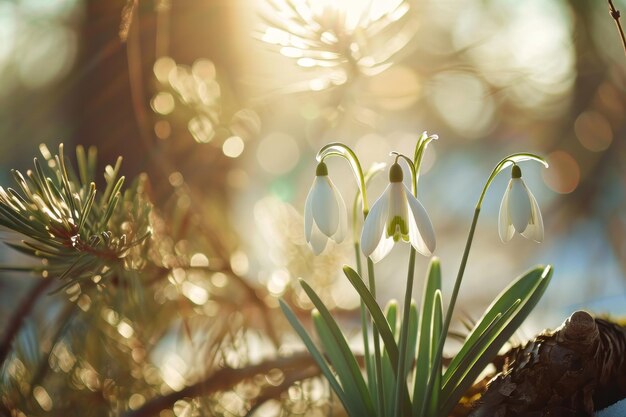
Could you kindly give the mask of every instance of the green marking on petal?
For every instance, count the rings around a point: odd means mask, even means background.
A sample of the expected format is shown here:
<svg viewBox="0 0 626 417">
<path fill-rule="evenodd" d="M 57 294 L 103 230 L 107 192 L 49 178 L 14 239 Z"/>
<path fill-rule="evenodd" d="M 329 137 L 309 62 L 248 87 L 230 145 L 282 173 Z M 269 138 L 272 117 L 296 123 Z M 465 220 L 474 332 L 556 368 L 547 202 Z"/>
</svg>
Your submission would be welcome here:
<svg viewBox="0 0 626 417">
<path fill-rule="evenodd" d="M 394 216 L 389 222 L 387 226 L 386 233 L 387 236 L 392 236 L 396 243 L 402 237 L 405 241 L 405 235 L 408 239 L 408 235 L 409 231 L 406 221 L 402 217 L 398 216 Z"/>
</svg>

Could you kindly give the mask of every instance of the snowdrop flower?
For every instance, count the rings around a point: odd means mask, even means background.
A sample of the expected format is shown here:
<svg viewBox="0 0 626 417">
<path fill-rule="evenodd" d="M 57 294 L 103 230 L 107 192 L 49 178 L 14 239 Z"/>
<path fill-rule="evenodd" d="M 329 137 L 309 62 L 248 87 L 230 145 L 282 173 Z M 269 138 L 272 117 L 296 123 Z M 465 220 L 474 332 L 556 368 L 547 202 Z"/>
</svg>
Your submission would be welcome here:
<svg viewBox="0 0 626 417">
<path fill-rule="evenodd" d="M 324 162 L 320 162 L 317 167 L 315 179 L 306 199 L 304 216 L 305 228 L 305 237 L 307 242 L 317 256 L 326 248 L 328 238 L 332 238 L 335 242 L 340 243 L 345 237 L 347 226 L 347 211 L 343 199 L 328 176 L 327 166 Z"/>
<path fill-rule="evenodd" d="M 499 215 L 499 233 L 500 237 L 503 242 L 509 242 L 516 231 L 526 238 L 539 242 L 543 241 L 544 231 L 541 213 L 537 202 L 533 195 L 527 187 L 522 179 L 522 175 L 521 170 L 518 165 L 514 165 L 512 169 L 512 177 L 509 182 L 501 203 Z"/>
<path fill-rule="evenodd" d="M 380 261 L 389 253 L 395 241 L 403 240 L 409 242 L 417 251 L 426 256 L 431 255 L 435 249 L 436 243 L 434 231 L 429 217 L 421 203 L 417 200 L 402 182 L 403 178 L 403 171 L 397 162 L 390 167 L 389 176 L 390 183 L 380 197 L 374 204 L 365 220 L 361 236 L 361 245 L 363 253 L 375 262 Z"/>
</svg>

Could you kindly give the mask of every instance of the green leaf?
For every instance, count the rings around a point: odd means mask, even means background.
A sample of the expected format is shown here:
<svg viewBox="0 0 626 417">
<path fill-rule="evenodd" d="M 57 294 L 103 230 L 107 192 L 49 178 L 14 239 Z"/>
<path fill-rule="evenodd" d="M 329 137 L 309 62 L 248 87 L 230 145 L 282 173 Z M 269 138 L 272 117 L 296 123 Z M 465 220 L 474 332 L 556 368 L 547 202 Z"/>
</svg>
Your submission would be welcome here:
<svg viewBox="0 0 626 417">
<path fill-rule="evenodd" d="M 366 287 L 358 273 L 347 265 L 342 268 L 345 275 L 358 293 L 368 309 L 383 341 L 393 369 L 397 373 L 398 366 L 399 352 L 397 344 L 388 322 L 378 304 L 367 287 Z M 403 407 L 405 414 L 409 416 L 411 409 L 411 405 L 407 390 L 404 396 L 405 399 Z M 404 387 L 405 391 L 408 388 Z"/>
<path fill-rule="evenodd" d="M 430 350 L 432 358 L 437 349 L 437 345 L 443 329 L 443 316 L 442 295 L 440 290 L 436 290 L 434 300 L 432 312 L 432 334 Z M 431 398 L 427 399 L 428 403 L 427 416 L 436 415 L 439 407 L 439 402 L 441 387 L 441 378 L 442 374 L 441 365 L 441 361 L 439 361 L 439 367 L 434 375 L 432 394 Z"/>
<path fill-rule="evenodd" d="M 298 334 L 313 358 L 328 381 L 331 387 L 343 405 L 350 415 L 356 415 L 355 413 L 357 409 L 356 404 L 350 401 L 336 379 L 323 356 L 317 348 L 304 328 L 289 306 L 281 299 L 279 301 L 283 313 L 291 325 Z"/>
<path fill-rule="evenodd" d="M 373 415 L 373 410 L 368 410 L 366 404 L 365 398 L 371 398 L 369 394 L 364 396 L 360 391 L 358 384 L 351 368 L 350 361 L 346 356 L 335 336 L 318 310 L 314 309 L 311 314 L 312 319 L 319 338 L 320 343 L 330 364 L 335 371 L 342 387 L 347 396 L 353 403 L 359 415 Z"/>
<path fill-rule="evenodd" d="M 413 365 L 414 360 L 416 352 L 417 342 L 418 324 L 419 316 L 415 302 L 412 300 L 410 307 L 409 317 L 408 338 L 407 350 L 405 375 L 408 375 Z"/>
<path fill-rule="evenodd" d="M 356 388 L 358 393 L 363 403 L 364 409 L 368 415 L 375 415 L 374 406 L 364 379 L 355 357 L 354 356 L 338 326 L 330 313 L 322 301 L 311 287 L 303 279 L 299 280 L 301 285 L 317 309 L 329 333 L 326 338 L 322 340 L 327 349 L 332 345 L 332 350 L 336 349 L 340 355 L 333 364 L 338 372 L 345 367 L 349 373 L 342 375 L 340 373 L 340 379 L 345 378 L 342 382 L 344 389 L 348 389 L 346 385 L 351 385 Z M 319 320 L 315 322 L 319 332 Z"/>
<path fill-rule="evenodd" d="M 472 337 L 473 342 L 470 348 L 465 350 L 464 357 L 455 361 L 455 369 L 445 373 L 451 372 L 442 390 L 443 399 L 440 411 L 444 416 L 450 411 L 458 401 L 466 390 L 471 386 L 480 373 L 510 338 L 536 305 L 543 295 L 550 281 L 553 271 L 551 266 L 535 268 L 516 280 L 506 289 L 501 294 L 487 311 L 468 338 Z M 509 301 L 508 308 L 500 302 L 502 298 Z M 512 300 L 513 295 L 521 295 L 516 300 Z M 500 306 L 500 311 L 496 312 L 496 305 Z"/>
<path fill-rule="evenodd" d="M 438 257 L 433 257 L 430 263 L 422 297 L 422 307 L 420 315 L 421 320 L 418 341 L 416 365 L 413 387 L 413 415 L 418 415 L 423 403 L 426 399 L 423 398 L 427 385 L 433 360 L 431 349 L 432 340 L 438 340 L 433 338 L 432 334 L 433 330 L 433 325 L 432 318 L 435 305 L 436 293 L 441 291 L 441 267 Z"/>
<path fill-rule="evenodd" d="M 472 331 L 467 338 L 460 350 L 451 362 L 443 378 L 443 386 L 445 387 L 450 379 L 458 372 L 463 371 L 458 369 L 458 365 L 464 358 L 467 353 L 471 349 L 493 320 L 496 315 L 504 313 L 518 299 L 525 303 L 532 295 L 534 291 L 543 279 L 544 273 L 544 268 L 540 267 L 525 274 L 511 283 L 508 287 L 503 290 L 487 309 Z"/>
<path fill-rule="evenodd" d="M 344 273 L 350 282 L 359 294 L 369 311 L 382 339 L 394 369 L 397 369 L 399 354 L 397 344 L 385 316 L 374 298 L 363 282 L 358 273 L 348 266 L 343 266 Z"/>
<path fill-rule="evenodd" d="M 393 415 L 394 402 L 392 401 L 396 395 L 396 374 L 391 362 L 387 351 L 383 349 L 382 368 L 383 389 L 385 401 L 384 403 L 386 410 L 386 415 Z M 395 338 L 397 338 L 399 330 L 398 321 L 398 306 L 396 300 L 390 300 L 388 303 L 385 311 L 387 320 Z"/>
</svg>

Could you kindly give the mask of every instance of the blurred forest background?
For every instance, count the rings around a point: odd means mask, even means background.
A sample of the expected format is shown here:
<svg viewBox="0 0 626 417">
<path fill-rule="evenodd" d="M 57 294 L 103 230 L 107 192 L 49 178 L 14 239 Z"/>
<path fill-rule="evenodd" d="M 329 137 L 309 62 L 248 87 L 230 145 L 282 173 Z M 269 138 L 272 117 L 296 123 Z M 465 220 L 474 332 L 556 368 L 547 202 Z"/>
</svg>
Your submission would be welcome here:
<svg viewBox="0 0 626 417">
<path fill-rule="evenodd" d="M 139 410 L 153 398 L 191 386 L 223 366 L 241 367 L 301 349 L 276 309 L 281 295 L 304 313 L 311 306 L 295 282 L 299 276 L 309 281 L 350 325 L 358 326 L 358 299 L 341 274 L 341 265 L 354 262 L 350 239 L 315 258 L 304 242 L 302 211 L 314 173 L 316 151 L 327 142 L 341 140 L 353 148 L 365 166 L 388 161 L 390 150 L 410 153 L 422 130 L 440 135 L 427 151 L 419 193 L 436 230 L 444 280 L 444 298 L 450 291 L 477 198 L 492 167 L 507 153 L 526 151 L 546 156 L 550 169 L 527 163 L 523 176 L 542 207 L 547 236 L 541 245 L 519 238 L 503 246 L 497 235 L 497 214 L 508 176 L 499 177 L 487 195 L 461 292 L 459 312 L 474 319 L 511 279 L 537 263 L 554 264 L 555 276 L 543 300 L 521 330 L 520 338 L 529 337 L 544 327 L 554 327 L 577 308 L 619 316 L 626 314 L 626 58 L 606 2 L 573 0 L 387 0 L 129 0 L 3 0 L 0 5 L 0 184 L 11 184 L 10 168 L 29 169 L 43 142 L 53 154 L 61 142 L 71 157 L 74 145 L 97 146 L 101 171 L 122 155 L 121 173 L 132 179 L 144 171 L 149 177 L 148 193 L 155 206 L 153 253 L 164 273 L 145 291 L 150 303 L 130 309 L 62 292 L 38 300 L 20 334 L 21 342 L 36 348 L 24 358 L 4 364 L 3 385 L 14 375 L 29 375 L 34 400 L 17 384 L 23 414 L 73 415 L 70 406 L 83 405 L 80 415 L 119 415 L 125 410 Z M 195 392 L 167 406 L 160 416 L 243 415 L 256 406 L 265 407 L 258 415 L 299 415 L 326 401 L 325 387 L 317 379 L 282 392 L 294 382 L 278 371 L 259 380 L 194 401 Z M 3 328 L 39 275 L 4 272 L 0 277 L 0 312 Z M 379 302 L 402 296 L 407 244 L 378 265 Z M 342 161 L 329 161 L 330 174 L 349 205 L 357 189 L 351 173 Z M 0 262 L 14 264 L 33 262 L 3 247 Z M 420 293 L 427 260 L 418 258 L 416 294 Z M 386 182 L 383 174 L 372 182 L 371 198 L 381 192 Z M 617 0 L 615 6 L 625 12 L 626 1 Z"/>
</svg>

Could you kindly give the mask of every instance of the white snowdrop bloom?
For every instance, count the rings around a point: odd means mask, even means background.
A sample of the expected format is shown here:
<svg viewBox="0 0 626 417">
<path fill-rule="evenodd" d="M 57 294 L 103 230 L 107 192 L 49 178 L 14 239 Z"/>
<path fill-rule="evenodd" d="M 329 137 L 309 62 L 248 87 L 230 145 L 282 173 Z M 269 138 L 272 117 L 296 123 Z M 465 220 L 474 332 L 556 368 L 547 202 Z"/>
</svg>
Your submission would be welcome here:
<svg viewBox="0 0 626 417">
<path fill-rule="evenodd" d="M 347 210 L 343 199 L 328 176 L 328 171 L 325 163 L 321 162 L 317 166 L 315 179 L 308 194 L 305 205 L 304 221 L 305 225 L 305 239 L 316 255 L 319 255 L 327 246 L 328 238 L 332 238 L 335 242 L 340 243 L 345 237 L 347 226 Z"/>
<path fill-rule="evenodd" d="M 525 184 L 522 178 L 521 169 L 515 164 L 512 169 L 512 177 L 508 184 L 507 188 L 502 200 L 499 213 L 499 234 L 502 241 L 507 242 L 511 239 L 516 231 L 526 238 L 539 242 L 543 241 L 544 231 L 542 216 L 537 201 Z"/>
<path fill-rule="evenodd" d="M 383 193 L 373 205 L 365 220 L 361 236 L 361 247 L 364 254 L 376 262 L 384 258 L 390 251 L 394 243 L 401 239 L 410 243 L 417 251 L 426 256 L 430 255 L 435 251 L 436 241 L 432 224 L 426 211 L 422 205 L 412 194 L 402 182 L 403 176 L 402 169 L 397 162 L 390 167 L 389 176 L 390 183 Z"/>
</svg>

